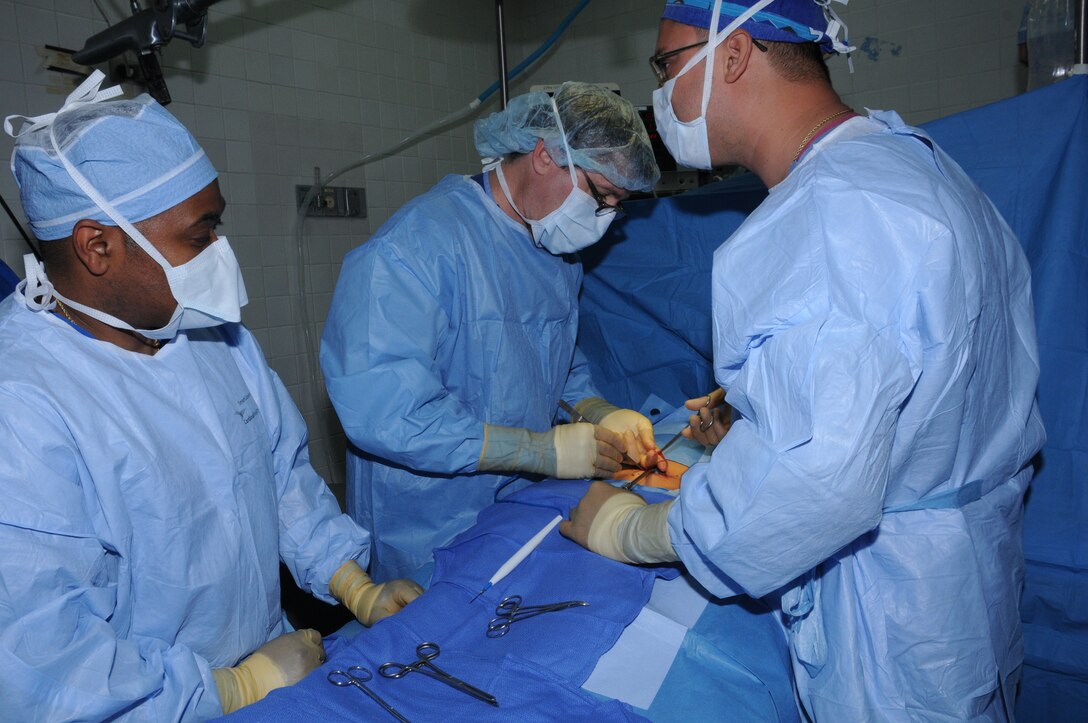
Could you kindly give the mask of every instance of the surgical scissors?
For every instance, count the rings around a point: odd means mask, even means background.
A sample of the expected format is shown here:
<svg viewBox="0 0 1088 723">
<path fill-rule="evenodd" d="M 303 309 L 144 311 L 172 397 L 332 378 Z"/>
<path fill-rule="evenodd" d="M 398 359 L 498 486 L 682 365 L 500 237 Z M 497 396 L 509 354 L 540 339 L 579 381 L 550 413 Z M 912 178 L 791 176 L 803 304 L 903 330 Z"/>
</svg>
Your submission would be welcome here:
<svg viewBox="0 0 1088 723">
<path fill-rule="evenodd" d="M 585 418 L 582 414 L 578 412 L 568 403 L 564 400 L 560 399 L 557 403 L 560 408 L 567 412 L 570 417 L 571 423 L 575 423 L 588 422 L 589 420 Z"/>
<path fill-rule="evenodd" d="M 345 670 L 334 670 L 327 675 L 327 679 L 330 683 L 339 687 L 354 686 L 358 688 L 383 708 L 401 723 L 409 723 L 411 722 L 364 684 L 372 680 L 373 676 L 369 669 L 359 666 L 352 666 Z"/>
<path fill-rule="evenodd" d="M 399 679 L 412 672 L 416 672 L 439 681 L 451 687 L 497 707 L 499 705 L 495 697 L 447 673 L 432 662 L 441 652 L 440 647 L 434 642 L 424 642 L 416 647 L 416 653 L 420 659 L 410 664 L 405 664 L 390 662 L 382 664 L 378 669 L 381 676 L 392 679 Z"/>
<path fill-rule="evenodd" d="M 496 638 L 504 636 L 514 622 L 547 613 L 570 608 L 590 605 L 584 601 L 568 601 L 535 606 L 523 606 L 521 596 L 515 595 L 504 598 L 496 608 L 496 617 L 489 621 L 486 634 L 490 638 Z"/>
</svg>

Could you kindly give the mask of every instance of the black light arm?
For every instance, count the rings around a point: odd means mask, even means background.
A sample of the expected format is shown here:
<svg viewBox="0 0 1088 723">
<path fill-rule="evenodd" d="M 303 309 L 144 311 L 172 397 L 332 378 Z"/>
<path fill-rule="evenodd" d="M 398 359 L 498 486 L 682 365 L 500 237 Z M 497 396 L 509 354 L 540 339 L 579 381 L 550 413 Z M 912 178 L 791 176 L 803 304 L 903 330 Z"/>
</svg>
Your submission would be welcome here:
<svg viewBox="0 0 1088 723">
<path fill-rule="evenodd" d="M 195 47 L 202 46 L 206 37 L 207 23 L 207 8 L 220 0 L 154 0 L 153 7 L 137 11 L 131 16 L 88 38 L 83 48 L 72 56 L 74 61 L 82 65 L 92 65 L 106 61 L 126 51 L 133 51 L 142 56 L 165 44 L 175 36 L 188 41 Z"/>
</svg>

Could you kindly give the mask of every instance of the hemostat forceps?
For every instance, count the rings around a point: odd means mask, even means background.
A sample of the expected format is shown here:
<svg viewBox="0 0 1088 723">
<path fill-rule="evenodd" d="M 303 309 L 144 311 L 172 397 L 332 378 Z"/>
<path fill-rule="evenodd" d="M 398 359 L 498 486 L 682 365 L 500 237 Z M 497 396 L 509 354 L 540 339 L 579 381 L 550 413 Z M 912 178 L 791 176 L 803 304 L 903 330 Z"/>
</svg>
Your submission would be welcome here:
<svg viewBox="0 0 1088 723">
<path fill-rule="evenodd" d="M 393 662 L 384 663 L 378 669 L 381 676 L 392 679 L 399 679 L 413 672 L 421 674 L 439 681 L 451 687 L 497 707 L 499 705 L 495 697 L 447 673 L 432 662 L 436 658 L 440 655 L 441 649 L 435 642 L 424 642 L 416 647 L 416 652 L 420 659 L 410 664 L 404 664 Z"/>
<path fill-rule="evenodd" d="M 515 595 L 504 598 L 496 608 L 496 617 L 489 621 L 486 634 L 490 638 L 496 638 L 504 636 L 514 622 L 539 615 L 565 609 L 590 605 L 583 601 L 568 601 L 536 606 L 521 606 L 522 600 L 521 596 Z"/>
<path fill-rule="evenodd" d="M 353 666 L 345 670 L 334 670 L 327 675 L 327 680 L 332 684 L 340 687 L 355 686 L 377 703 L 401 723 L 409 723 L 411 722 L 364 684 L 371 681 L 373 676 L 369 670 L 361 666 Z"/>
</svg>

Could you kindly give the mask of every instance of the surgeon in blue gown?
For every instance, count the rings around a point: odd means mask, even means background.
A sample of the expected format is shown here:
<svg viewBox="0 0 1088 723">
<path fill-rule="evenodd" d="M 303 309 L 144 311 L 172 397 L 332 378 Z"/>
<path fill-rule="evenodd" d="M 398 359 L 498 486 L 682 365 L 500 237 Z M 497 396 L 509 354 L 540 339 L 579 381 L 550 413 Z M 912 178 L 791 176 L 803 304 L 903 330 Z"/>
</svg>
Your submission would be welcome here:
<svg viewBox="0 0 1088 723">
<path fill-rule="evenodd" d="M 552 98 L 541 92 L 512 98 L 507 108 L 476 123 L 477 150 L 492 161 L 479 177 L 449 176 L 396 213 L 369 241 L 346 256 L 321 341 L 321 363 L 328 390 L 348 438 L 348 510 L 373 536 L 372 574 L 377 578 L 428 575 L 432 550 L 465 529 L 506 484 L 509 492 L 536 477 L 588 478 L 611 475 L 623 459 L 647 465 L 656 463 L 652 428 L 644 416 L 601 400 L 575 344 L 582 270 L 577 252 L 600 239 L 630 191 L 651 189 L 659 175 L 645 128 L 631 104 L 613 93 L 593 85 L 565 82 Z M 559 399 L 574 405 L 588 421 L 556 426 Z"/>
<path fill-rule="evenodd" d="M 802 0 L 731 3 L 669 0 L 661 23 L 655 60 L 662 86 L 655 96 L 656 125 L 677 161 L 698 167 L 737 162 L 757 173 L 770 195 L 714 254 L 712 276 L 714 371 L 736 412 L 732 427 L 709 460 L 684 474 L 679 500 L 655 505 L 601 483 L 593 486 L 560 530 L 600 553 L 629 563 L 679 560 L 714 595 L 766 596 L 781 609 L 790 644 L 798 700 L 808 718 L 820 721 L 1010 721 L 1023 652 L 1018 605 L 1024 574 L 1021 532 L 1022 502 L 1044 434 L 1035 398 L 1039 370 L 1028 266 L 1019 243 L 996 209 L 959 166 L 920 130 L 908 126 L 893 112 L 853 113 L 832 89 L 822 53 L 846 51 L 829 4 Z"/>
<path fill-rule="evenodd" d="M 365 625 L 394 613 L 421 592 L 409 580 L 376 585 L 365 575 L 369 534 L 346 516 L 308 461 L 306 428 L 297 407 L 238 317 L 247 295 L 228 239 L 215 233 L 225 208 L 213 166 L 189 132 L 150 97 L 111 101 L 120 89 L 99 90 L 103 74 L 95 72 L 54 115 L 9 118 L 5 128 L 18 137 L 12 162 L 24 209 L 45 263 L 25 257 L 26 278 L 0 306 L 0 717 L 8 720 L 205 720 L 253 702 L 275 688 L 296 682 L 325 660 L 321 637 L 313 630 L 291 631 L 280 605 L 279 564 L 282 559 L 300 587 L 328 603 L 343 602 Z"/>
</svg>

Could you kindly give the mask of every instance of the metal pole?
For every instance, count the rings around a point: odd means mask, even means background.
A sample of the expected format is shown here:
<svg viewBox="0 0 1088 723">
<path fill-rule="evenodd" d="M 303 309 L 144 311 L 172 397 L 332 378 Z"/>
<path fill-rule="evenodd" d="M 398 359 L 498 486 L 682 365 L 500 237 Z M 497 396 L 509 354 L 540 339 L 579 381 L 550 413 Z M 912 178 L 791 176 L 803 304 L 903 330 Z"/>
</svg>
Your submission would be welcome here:
<svg viewBox="0 0 1088 723">
<path fill-rule="evenodd" d="M 1075 63 L 1080 64 L 1088 63 L 1088 28 L 1088 1 L 1084 0 L 1077 0 L 1076 7 L 1075 30 Z"/>
<path fill-rule="evenodd" d="M 503 0 L 496 0 L 495 5 L 497 32 L 499 71 L 500 96 L 501 108 L 503 109 L 507 108 L 508 98 L 507 63 L 506 50 L 506 42 L 503 9 Z"/>
</svg>

